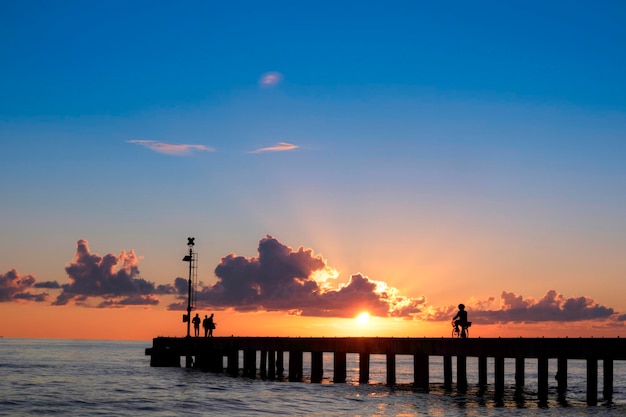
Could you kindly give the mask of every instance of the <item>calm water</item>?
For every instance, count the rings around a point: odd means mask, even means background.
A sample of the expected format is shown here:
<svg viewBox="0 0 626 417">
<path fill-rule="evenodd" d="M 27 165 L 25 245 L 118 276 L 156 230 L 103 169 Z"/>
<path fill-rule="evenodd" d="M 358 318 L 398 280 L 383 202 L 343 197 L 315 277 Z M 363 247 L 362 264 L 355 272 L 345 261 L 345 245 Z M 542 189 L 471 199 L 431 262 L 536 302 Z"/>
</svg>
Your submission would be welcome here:
<svg viewBox="0 0 626 417">
<path fill-rule="evenodd" d="M 554 380 L 550 380 L 550 397 L 547 407 L 539 407 L 536 395 L 536 361 L 527 360 L 526 388 L 522 398 L 516 398 L 512 388 L 514 381 L 514 361 L 505 362 L 507 389 L 503 403 L 496 403 L 490 390 L 481 396 L 476 387 L 477 382 L 476 361 L 468 357 L 468 392 L 463 395 L 444 391 L 441 358 L 432 357 L 430 367 L 432 389 L 430 393 L 412 392 L 410 385 L 412 378 L 412 357 L 397 356 L 398 387 L 385 387 L 385 356 L 371 356 L 371 383 L 358 385 L 358 355 L 348 355 L 348 384 L 333 384 L 327 379 L 332 377 L 332 354 L 324 357 L 326 380 L 321 384 L 252 380 L 208 373 L 194 369 L 176 368 L 151 368 L 143 350 L 151 345 L 151 341 L 132 342 L 25 339 L 6 339 L 0 339 L 0 415 L 13 416 L 40 415 L 119 416 L 233 415 L 244 416 L 271 414 L 286 415 L 381 416 L 626 416 L 626 363 L 615 361 L 615 391 L 613 404 L 590 407 L 585 406 L 585 362 L 569 361 L 567 405 L 558 402 Z M 602 391 L 602 367 L 599 363 L 599 399 Z M 556 361 L 550 361 L 550 376 L 556 372 Z M 305 374 L 310 369 L 305 353 Z M 487 366 L 491 372 L 494 366 L 491 361 Z M 493 375 L 489 375 L 489 383 L 493 383 Z"/>
</svg>

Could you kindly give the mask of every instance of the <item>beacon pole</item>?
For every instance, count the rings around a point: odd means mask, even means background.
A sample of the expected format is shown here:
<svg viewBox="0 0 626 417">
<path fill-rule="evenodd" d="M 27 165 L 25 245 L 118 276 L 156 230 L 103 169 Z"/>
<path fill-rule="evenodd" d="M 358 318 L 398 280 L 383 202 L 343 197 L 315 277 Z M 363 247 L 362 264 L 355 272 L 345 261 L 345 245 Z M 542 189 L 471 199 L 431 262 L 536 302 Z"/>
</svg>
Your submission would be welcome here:
<svg viewBox="0 0 626 417">
<path fill-rule="evenodd" d="M 182 261 L 189 262 L 189 268 L 188 291 L 188 298 L 187 315 L 185 316 L 183 321 L 187 321 L 187 337 L 191 337 L 190 334 L 191 319 L 192 301 L 192 282 L 193 260 L 193 249 L 195 237 L 188 237 L 188 242 L 189 254 L 184 257 Z"/>
<path fill-rule="evenodd" d="M 188 237 L 188 247 L 189 253 L 182 260 L 189 263 L 189 269 L 188 292 L 188 299 L 187 314 L 183 317 L 183 321 L 187 321 L 187 338 L 190 342 L 191 338 L 190 333 L 191 318 L 192 302 L 192 284 L 193 262 L 193 255 L 194 237 Z M 194 361 L 192 356 L 188 353 L 186 356 L 186 367 L 190 368 L 194 366 Z"/>
</svg>

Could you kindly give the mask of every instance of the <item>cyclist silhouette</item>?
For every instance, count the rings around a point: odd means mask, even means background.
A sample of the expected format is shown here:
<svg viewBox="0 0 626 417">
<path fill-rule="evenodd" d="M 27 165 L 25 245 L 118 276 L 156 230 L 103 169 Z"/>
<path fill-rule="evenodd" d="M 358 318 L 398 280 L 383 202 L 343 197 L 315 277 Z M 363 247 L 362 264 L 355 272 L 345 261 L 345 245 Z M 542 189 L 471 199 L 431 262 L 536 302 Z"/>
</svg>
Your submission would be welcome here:
<svg viewBox="0 0 626 417">
<path fill-rule="evenodd" d="M 454 322 L 455 328 L 455 332 L 459 333 L 459 325 L 462 329 L 466 329 L 469 325 L 467 318 L 467 311 L 465 311 L 465 305 L 463 304 L 459 304 L 458 307 L 459 311 L 457 313 L 452 319 Z"/>
</svg>

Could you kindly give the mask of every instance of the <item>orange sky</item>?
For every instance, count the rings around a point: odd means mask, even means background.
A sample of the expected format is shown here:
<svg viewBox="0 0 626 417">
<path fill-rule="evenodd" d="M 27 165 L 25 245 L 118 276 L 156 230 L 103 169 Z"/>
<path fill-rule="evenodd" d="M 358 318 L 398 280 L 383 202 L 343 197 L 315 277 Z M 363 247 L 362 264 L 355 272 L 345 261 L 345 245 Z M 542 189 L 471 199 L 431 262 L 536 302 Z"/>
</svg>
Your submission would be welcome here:
<svg viewBox="0 0 626 417">
<path fill-rule="evenodd" d="M 269 235 L 259 240 L 257 256 L 228 255 L 220 260 L 211 277 L 205 272 L 198 278 L 196 312 L 202 316 L 215 312 L 216 336 L 357 336 L 446 337 L 450 336 L 450 320 L 457 310 L 456 303 L 465 302 L 472 326 L 471 337 L 619 337 L 626 337 L 623 312 L 588 296 L 564 294 L 550 288 L 534 297 L 502 289 L 491 294 L 481 286 L 469 287 L 462 291 L 442 279 L 453 267 L 421 269 L 419 290 L 423 295 L 415 295 L 418 287 L 413 287 L 409 269 L 387 270 L 388 281 L 376 280 L 358 273 L 347 277 L 332 267 L 331 263 L 311 249 L 290 247 Z M 79 240 L 72 261 L 65 264 L 66 279 L 55 281 L 43 281 L 15 270 L 0 274 L 0 313 L 7 318 L 0 323 L 0 335 L 7 337 L 112 339 L 148 340 L 157 336 L 186 336 L 186 324 L 181 321 L 187 305 L 188 280 L 179 276 L 171 283 L 154 283 L 139 277 L 139 266 L 144 260 L 132 250 L 103 256 L 90 249 L 87 240 Z M 183 275 L 188 272 L 187 263 L 181 261 L 184 250 L 174 265 Z M 362 312 L 368 312 L 371 318 L 364 322 L 354 319 Z M 374 264 L 367 264 L 370 269 L 377 269 Z M 462 292 L 465 299 L 457 299 Z"/>
<path fill-rule="evenodd" d="M 0 315 L 4 318 L 0 324 L 0 334 L 4 337 L 33 338 L 64 338 L 130 340 L 149 340 L 158 336 L 186 336 L 186 324 L 182 322 L 182 312 L 169 311 L 151 307 L 145 308 L 131 307 L 115 309 L 104 309 L 9 303 L 2 303 L 0 307 Z M 216 328 L 214 336 L 298 336 L 333 337 L 337 336 L 402 337 L 450 337 L 450 322 L 422 322 L 399 319 L 373 317 L 366 323 L 361 323 L 354 319 L 303 317 L 287 316 L 283 313 L 237 313 L 231 310 L 221 311 L 199 311 L 200 315 L 215 313 Z M 599 323 L 581 322 L 566 324 L 545 323 L 541 324 L 474 325 L 471 329 L 471 337 L 626 337 L 625 329 L 606 327 Z"/>
</svg>

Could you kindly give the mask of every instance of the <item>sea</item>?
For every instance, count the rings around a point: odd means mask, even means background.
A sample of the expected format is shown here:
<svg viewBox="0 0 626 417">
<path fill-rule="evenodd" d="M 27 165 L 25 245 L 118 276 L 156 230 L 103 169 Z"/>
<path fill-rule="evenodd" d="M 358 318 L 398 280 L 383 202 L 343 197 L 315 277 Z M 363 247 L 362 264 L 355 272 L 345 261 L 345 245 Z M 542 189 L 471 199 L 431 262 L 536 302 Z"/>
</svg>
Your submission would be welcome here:
<svg viewBox="0 0 626 417">
<path fill-rule="evenodd" d="M 469 387 L 466 392 L 457 392 L 454 386 L 447 391 L 443 384 L 443 360 L 439 357 L 430 357 L 430 374 L 431 388 L 429 392 L 414 391 L 412 387 L 413 357 L 399 355 L 396 361 L 397 385 L 386 386 L 386 368 L 384 355 L 370 355 L 370 381 L 366 384 L 358 384 L 358 355 L 348 355 L 347 383 L 332 383 L 332 354 L 324 355 L 324 379 L 322 383 L 309 383 L 306 375 L 310 370 L 310 355 L 304 354 L 304 382 L 273 381 L 230 376 L 189 368 L 150 368 L 150 357 L 145 355 L 145 348 L 151 347 L 153 341 L 122 341 L 0 338 L 0 416 L 62 415 L 69 416 L 251 416 L 275 415 L 296 416 L 626 416 L 626 363 L 619 361 L 614 362 L 614 397 L 612 402 L 602 401 L 602 364 L 600 360 L 598 374 L 598 406 L 586 406 L 586 361 L 568 361 L 568 391 L 565 398 L 559 398 L 553 376 L 556 372 L 556 361 L 550 360 L 549 366 L 550 380 L 548 401 L 540 403 L 537 398 L 536 361 L 526 360 L 525 391 L 516 393 L 514 387 L 514 361 L 505 360 L 505 394 L 501 401 L 493 396 L 493 362 L 488 362 L 488 388 L 483 392 L 478 388 L 477 361 L 467 358 L 467 372 Z"/>
</svg>

